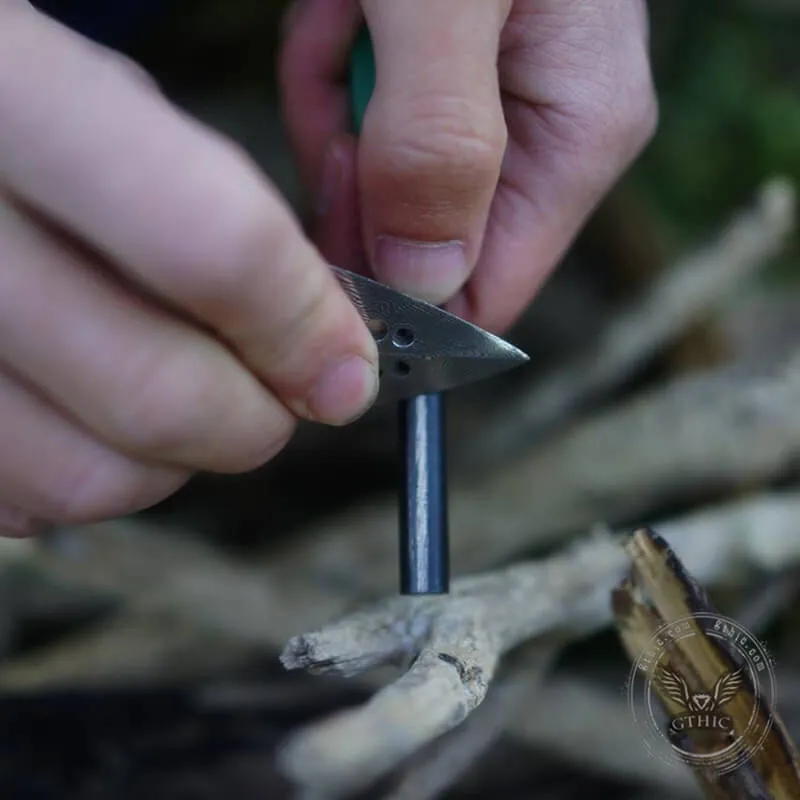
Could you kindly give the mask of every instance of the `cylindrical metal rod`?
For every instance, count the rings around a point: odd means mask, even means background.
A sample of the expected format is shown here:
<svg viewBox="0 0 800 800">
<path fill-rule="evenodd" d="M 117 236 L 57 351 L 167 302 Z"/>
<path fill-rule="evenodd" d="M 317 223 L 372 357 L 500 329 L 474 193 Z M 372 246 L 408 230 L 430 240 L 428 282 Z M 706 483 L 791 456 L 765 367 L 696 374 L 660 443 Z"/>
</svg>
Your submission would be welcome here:
<svg viewBox="0 0 800 800">
<path fill-rule="evenodd" d="M 402 594 L 443 594 L 449 592 L 449 544 L 447 500 L 445 402 L 443 394 L 426 394 L 401 402 L 399 411 L 402 478 L 400 512 L 400 586 Z"/>
</svg>

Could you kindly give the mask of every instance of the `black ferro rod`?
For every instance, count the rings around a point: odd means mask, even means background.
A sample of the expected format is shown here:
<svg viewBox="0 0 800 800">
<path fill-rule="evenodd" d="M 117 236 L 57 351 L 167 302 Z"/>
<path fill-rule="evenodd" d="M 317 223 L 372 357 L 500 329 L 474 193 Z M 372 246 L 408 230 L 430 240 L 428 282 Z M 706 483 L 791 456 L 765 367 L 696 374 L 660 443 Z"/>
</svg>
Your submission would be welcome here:
<svg viewBox="0 0 800 800">
<path fill-rule="evenodd" d="M 444 395 L 437 393 L 421 395 L 401 402 L 399 412 L 400 443 L 402 464 L 400 515 L 400 585 L 402 594 L 441 594 L 449 592 L 449 551 L 445 400 Z"/>
<path fill-rule="evenodd" d="M 449 592 L 449 538 L 447 505 L 445 411 L 444 396 L 438 393 L 420 395 L 400 403 L 399 412 L 401 479 L 399 529 L 400 590 L 402 594 L 443 594 Z M 375 61 L 368 29 L 363 26 L 352 51 L 350 83 L 354 130 L 358 133 L 375 83 Z"/>
</svg>

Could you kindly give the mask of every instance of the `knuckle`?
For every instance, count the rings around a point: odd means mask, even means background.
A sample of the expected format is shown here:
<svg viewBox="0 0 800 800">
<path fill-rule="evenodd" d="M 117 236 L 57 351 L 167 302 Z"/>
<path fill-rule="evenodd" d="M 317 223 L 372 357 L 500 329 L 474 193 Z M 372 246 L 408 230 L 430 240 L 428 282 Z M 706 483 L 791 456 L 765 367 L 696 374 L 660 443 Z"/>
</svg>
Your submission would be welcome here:
<svg viewBox="0 0 800 800">
<path fill-rule="evenodd" d="M 167 456 L 171 453 L 182 450 L 190 443 L 206 436 L 213 417 L 214 398 L 220 394 L 207 371 L 189 359 L 181 358 L 173 353 L 164 352 L 142 358 L 136 368 L 129 370 L 120 383 L 118 400 L 114 403 L 111 413 L 109 436 L 122 447 L 156 456 Z"/>
<path fill-rule="evenodd" d="M 261 346 L 262 359 L 274 370 L 280 370 L 287 360 L 300 357 L 304 360 L 310 355 L 308 347 L 318 347 L 323 350 L 336 345 L 336 334 L 331 331 L 332 303 L 336 296 L 322 269 L 296 269 L 296 264 L 290 259 L 285 259 L 286 268 L 276 268 L 273 278 L 273 296 L 282 300 L 280 304 L 276 303 L 270 324 Z"/>
<path fill-rule="evenodd" d="M 93 458 L 85 458 L 71 463 L 68 469 L 61 470 L 53 483 L 47 486 L 42 504 L 43 515 L 49 522 L 59 524 L 86 524 L 104 520 L 141 510 L 158 502 L 179 488 L 190 476 L 186 473 L 144 467 L 115 454 L 102 453 Z"/>
<path fill-rule="evenodd" d="M 217 170 L 226 177 L 210 196 L 204 192 L 196 205 L 188 212 L 183 234 L 173 240 L 173 251 L 166 256 L 171 270 L 182 278 L 183 291 L 191 294 L 201 314 L 219 309 L 229 315 L 236 312 L 250 293 L 254 284 L 262 282 L 265 263 L 280 258 L 300 234 L 289 212 L 279 204 L 259 175 L 250 157 L 237 145 L 225 140 L 218 140 L 215 152 L 222 165 Z"/>
<path fill-rule="evenodd" d="M 630 162 L 638 154 L 654 135 L 658 122 L 658 105 L 654 94 L 650 88 L 637 86 L 626 91 L 620 87 L 614 92 L 596 92 L 592 101 L 588 102 L 576 115 L 582 146 L 606 159 L 611 157 L 616 166 Z"/>
<path fill-rule="evenodd" d="M 220 374 L 198 357 L 158 354 L 141 362 L 138 369 L 130 371 L 120 391 L 120 399 L 111 422 L 109 436 L 122 449 L 144 454 L 149 458 L 170 463 L 190 461 L 194 467 L 229 473 L 246 472 L 261 466 L 283 449 L 293 434 L 294 426 L 292 416 L 277 403 L 272 407 L 254 381 L 244 380 L 245 375 Z"/>
<path fill-rule="evenodd" d="M 115 515 L 117 510 L 113 502 L 109 502 L 109 487 L 115 496 L 120 489 L 110 485 L 108 465 L 99 460 L 80 464 L 72 463 L 69 469 L 62 470 L 54 480 L 44 490 L 41 504 L 44 517 L 56 524 L 76 524 L 92 522 L 98 517 Z"/>
<path fill-rule="evenodd" d="M 627 68 L 622 74 L 616 72 L 603 83 L 592 95 L 594 101 L 589 101 L 585 116 L 594 143 L 605 148 L 607 152 L 617 152 L 621 161 L 626 162 L 632 159 L 654 135 L 658 123 L 659 113 L 657 98 L 652 81 L 652 76 L 646 52 L 642 50 L 624 61 Z"/>
<path fill-rule="evenodd" d="M 395 127 L 385 138 L 387 145 L 383 154 L 387 169 L 399 177 L 410 177 L 428 182 L 444 181 L 448 184 L 470 188 L 495 180 L 499 171 L 507 140 L 507 132 L 502 115 L 479 110 L 462 103 L 429 100 L 424 107 L 418 108 L 400 125 Z"/>
<path fill-rule="evenodd" d="M 120 506 L 126 506 L 125 500 L 132 490 L 131 481 L 116 473 L 103 458 L 95 461 L 71 465 L 70 469 L 62 471 L 54 482 L 47 486 L 43 502 L 44 514 L 49 521 L 59 524 L 84 524 L 116 516 L 123 512 Z"/>
<path fill-rule="evenodd" d="M 275 419 L 271 425 L 253 426 L 240 440 L 241 444 L 231 454 L 226 463 L 223 471 L 232 474 L 239 474 L 251 472 L 265 465 L 280 453 L 289 443 L 293 436 L 296 424 L 294 419 L 288 412 Z"/>
<path fill-rule="evenodd" d="M 124 79 L 140 84 L 150 90 L 160 94 L 161 89 L 153 74 L 128 55 L 103 45 L 94 44 L 95 52 L 105 69 L 113 70 Z"/>
<path fill-rule="evenodd" d="M 15 506 L 0 502 L 0 537 L 21 538 L 26 538 L 35 535 L 41 530 L 41 521 L 35 519 L 28 513 L 24 512 Z"/>
</svg>

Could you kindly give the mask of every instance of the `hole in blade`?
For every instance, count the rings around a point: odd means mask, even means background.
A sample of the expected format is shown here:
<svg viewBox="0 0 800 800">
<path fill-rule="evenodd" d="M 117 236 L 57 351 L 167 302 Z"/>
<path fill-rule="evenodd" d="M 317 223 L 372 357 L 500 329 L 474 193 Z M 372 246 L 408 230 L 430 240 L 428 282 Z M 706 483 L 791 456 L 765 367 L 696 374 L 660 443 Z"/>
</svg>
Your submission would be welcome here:
<svg viewBox="0 0 800 800">
<path fill-rule="evenodd" d="M 378 342 L 382 341 L 388 333 L 388 325 L 382 320 L 371 319 L 367 322 L 367 326 L 371 332 L 375 340 Z"/>
<path fill-rule="evenodd" d="M 394 332 L 392 340 L 395 346 L 402 348 L 408 347 L 413 343 L 415 338 L 413 330 L 408 327 L 398 327 Z"/>
</svg>

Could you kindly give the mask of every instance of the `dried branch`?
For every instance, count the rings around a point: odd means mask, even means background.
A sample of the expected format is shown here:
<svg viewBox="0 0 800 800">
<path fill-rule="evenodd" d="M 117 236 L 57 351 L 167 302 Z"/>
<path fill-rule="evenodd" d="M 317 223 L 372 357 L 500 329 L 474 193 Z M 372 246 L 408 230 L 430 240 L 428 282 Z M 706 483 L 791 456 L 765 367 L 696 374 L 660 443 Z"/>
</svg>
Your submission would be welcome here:
<svg viewBox="0 0 800 800">
<path fill-rule="evenodd" d="M 93 592 L 97 597 L 120 603 L 127 615 L 168 615 L 197 624 L 203 629 L 221 632 L 259 649 L 272 651 L 310 620 L 325 620 L 332 613 L 326 603 L 352 603 L 352 597 L 338 589 L 316 588 L 301 575 L 282 573 L 279 569 L 265 570 L 257 564 L 235 560 L 217 548 L 152 524 L 127 519 L 61 530 L 49 538 L 0 542 L 0 561 L 6 569 L 27 572 L 30 578 L 84 593 Z"/>
<path fill-rule="evenodd" d="M 562 367 L 508 404 L 503 404 L 482 423 L 482 433 L 470 440 L 464 455 L 467 463 L 484 469 L 527 447 L 546 430 L 589 402 L 617 387 L 689 325 L 727 300 L 732 290 L 739 287 L 782 248 L 794 227 L 795 194 L 792 185 L 782 178 L 765 183 L 759 191 L 754 208 L 739 213 L 710 245 L 683 259 L 660 276 L 644 297 L 638 299 L 630 309 L 619 314 L 601 337 L 592 351 Z"/>
<path fill-rule="evenodd" d="M 319 584 L 302 571 L 285 573 L 278 562 L 264 567 L 238 562 L 192 539 L 127 520 L 64 531 L 50 544 L 32 540 L 0 541 L 0 562 L 7 568 L 66 590 L 73 588 L 84 598 L 92 591 L 119 604 L 124 613 L 118 620 L 123 629 L 138 619 L 143 627 L 149 618 L 156 621 L 137 635 L 140 642 L 147 640 L 146 651 L 138 661 L 137 676 L 145 681 L 180 650 L 168 620 L 197 629 L 196 638 L 187 630 L 186 646 L 212 636 L 219 647 L 220 635 L 253 653 L 274 652 L 299 630 L 313 629 L 350 608 L 358 599 L 357 589 L 346 584 Z M 714 507 L 656 525 L 700 580 L 710 585 L 739 584 L 752 576 L 753 568 L 775 573 L 800 560 L 796 521 L 800 516 L 800 493 L 773 493 Z M 111 622 L 86 634 L 81 640 L 38 652 L 36 660 L 10 659 L 0 665 L 0 683 L 33 687 L 73 681 L 83 670 L 106 682 L 128 673 L 129 653 L 113 645 L 115 624 Z M 603 596 L 599 594 L 596 607 L 583 609 L 576 621 L 578 628 L 607 625 L 611 620 Z M 453 586 L 494 586 L 502 599 L 502 576 L 526 570 L 524 565 L 493 575 L 459 579 Z M 421 633 L 412 628 L 412 634 L 397 652 L 411 655 Z M 542 620 L 524 636 L 547 631 L 558 619 Z M 384 632 L 388 650 L 394 647 L 391 630 Z M 558 600 L 543 598 L 543 609 Z M 365 654 L 355 642 L 350 652 Z M 393 598 L 403 608 L 405 598 Z M 535 562 L 534 570 L 549 562 Z"/>
<path fill-rule="evenodd" d="M 719 329 L 738 361 L 744 363 L 756 363 L 766 361 L 785 360 L 797 346 L 800 336 L 800 316 L 796 313 L 800 303 L 800 288 L 793 284 L 768 284 L 754 287 L 728 306 L 720 316 L 718 322 Z"/>
<path fill-rule="evenodd" d="M 501 653 L 523 640 L 559 631 L 571 636 L 601 628 L 611 621 L 605 593 L 623 560 L 611 539 L 599 536 L 554 558 L 455 581 L 451 598 L 393 598 L 325 627 L 319 634 L 296 638 L 293 652 L 299 663 L 349 675 L 385 661 L 408 661 L 421 653 L 411 672 L 360 709 L 301 734 L 287 752 L 287 761 L 312 779 L 326 780 L 325 763 L 344 784 L 362 770 L 357 746 L 350 746 L 336 721 L 347 720 L 353 731 L 370 731 L 372 749 L 384 749 L 383 760 L 361 778 L 385 772 L 463 718 L 481 700 Z M 349 605 L 355 597 L 340 585 L 324 590 L 299 576 L 237 563 L 191 540 L 121 522 L 92 526 L 45 547 L 32 542 L 14 542 L 0 550 L 5 566 L 28 571 L 39 579 L 101 591 L 123 603 L 129 615 L 160 618 L 164 654 L 181 650 L 170 641 L 178 624 L 188 627 L 187 641 L 221 633 L 254 648 L 271 650 L 285 635 Z M 701 583 L 738 583 L 756 568 L 775 572 L 800 561 L 800 539 L 796 535 L 796 521 L 800 516 L 800 493 L 777 493 L 701 511 L 657 526 Z M 105 648 L 99 630 L 91 648 L 77 642 L 70 656 L 66 643 L 48 665 L 46 651 L 41 651 L 36 669 L 25 680 L 18 661 L 10 660 L 0 668 L 0 682 L 27 688 L 71 680 L 84 669 L 97 677 L 124 669 L 131 652 L 113 647 L 117 633 L 109 622 Z M 162 667 L 153 640 L 136 667 L 140 680 Z M 411 707 L 418 708 L 420 722 L 399 740 L 391 721 L 404 725 Z M 311 771 L 299 766 L 304 752 L 327 751 Z M 539 744 L 542 738 L 511 722 L 518 735 Z M 413 677 L 422 674 L 432 682 L 414 686 Z M 372 714 L 384 724 L 368 723 Z M 120 620 L 123 629 L 132 616 Z"/>
<path fill-rule="evenodd" d="M 526 711 L 516 713 L 508 720 L 507 733 L 515 739 L 547 755 L 552 755 L 597 774 L 601 774 L 689 798 L 697 798 L 700 794 L 689 770 L 655 758 L 643 758 L 641 735 L 633 723 L 630 711 L 618 690 L 613 693 L 578 678 L 565 676 L 548 681 L 545 690 L 521 699 L 518 707 Z M 598 723 L 602 719 L 602 735 L 598 735 Z"/>
<path fill-rule="evenodd" d="M 325 791 L 332 796 L 347 794 L 370 784 L 434 738 L 458 725 L 483 700 L 502 654 L 525 639 L 548 630 L 565 626 L 586 616 L 585 605 L 599 609 L 600 592 L 608 590 L 626 567 L 626 557 L 616 543 L 606 537 L 576 546 L 567 553 L 544 562 L 509 568 L 496 574 L 461 579 L 448 597 L 396 597 L 337 621 L 319 631 L 291 639 L 280 658 L 287 668 L 352 675 L 379 664 L 413 658 L 413 665 L 397 681 L 375 694 L 363 708 L 341 712 L 299 733 L 286 744 L 281 761 L 284 771 L 301 785 Z"/>
<path fill-rule="evenodd" d="M 563 554 L 455 582 L 451 597 L 394 597 L 330 623 L 318 631 L 291 639 L 281 658 L 286 667 L 350 676 L 382 664 L 412 662 L 407 672 L 359 708 L 342 712 L 297 733 L 286 745 L 281 765 L 287 774 L 300 784 L 338 797 L 370 784 L 432 739 L 459 724 L 483 699 L 502 655 L 521 642 L 553 631 L 578 636 L 609 623 L 608 593 L 629 562 L 615 539 L 603 535 L 577 544 Z M 759 503 L 741 503 L 660 526 L 665 537 L 685 557 L 700 580 L 711 582 L 743 563 L 770 568 L 800 559 L 800 539 L 788 536 L 800 507 L 800 494 L 765 498 Z"/>
<path fill-rule="evenodd" d="M 236 669 L 247 663 L 253 652 L 249 645 L 220 631 L 210 631 L 171 615 L 124 613 L 44 648 L 40 648 L 6 660 L 0 671 L 0 691 L 33 690 L 57 686 L 92 687 L 148 682 L 154 679 L 162 681 L 193 679 L 224 669 Z"/>
<path fill-rule="evenodd" d="M 713 685 L 749 668 L 731 639 L 710 635 L 699 622 L 699 613 L 716 613 L 707 600 L 705 591 L 665 541 L 653 531 L 641 528 L 624 543 L 632 564 L 625 577 L 612 593 L 612 605 L 616 627 L 630 659 L 635 662 L 648 648 L 664 626 L 691 619 L 692 635 L 676 636 L 669 645 L 660 649 L 656 658 L 659 670 L 669 669 L 677 682 L 685 687 L 686 697 L 712 697 Z M 756 683 L 748 670 L 741 682 L 719 705 L 730 725 L 726 732 L 686 727 L 681 747 L 682 755 L 693 754 L 687 760 L 708 797 L 724 799 L 759 797 L 787 800 L 800 796 L 800 756 L 769 696 Z M 679 717 L 692 709 L 683 699 L 680 688 L 675 694 L 657 679 L 650 684 L 670 716 Z M 654 664 L 648 667 L 648 675 L 659 675 Z M 723 761 L 726 768 L 717 769 Z"/>
<path fill-rule="evenodd" d="M 535 669 L 532 676 L 526 675 L 527 681 L 506 682 L 501 686 L 494 686 L 483 703 L 459 726 L 434 743 L 415 758 L 396 785 L 382 800 L 434 800 L 457 781 L 502 735 L 515 704 L 531 693 L 530 686 L 537 686 Z"/>
</svg>

